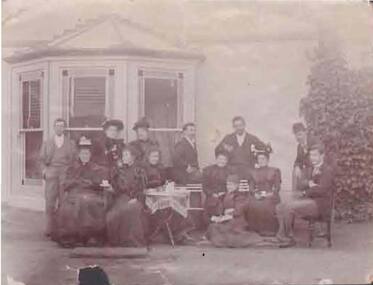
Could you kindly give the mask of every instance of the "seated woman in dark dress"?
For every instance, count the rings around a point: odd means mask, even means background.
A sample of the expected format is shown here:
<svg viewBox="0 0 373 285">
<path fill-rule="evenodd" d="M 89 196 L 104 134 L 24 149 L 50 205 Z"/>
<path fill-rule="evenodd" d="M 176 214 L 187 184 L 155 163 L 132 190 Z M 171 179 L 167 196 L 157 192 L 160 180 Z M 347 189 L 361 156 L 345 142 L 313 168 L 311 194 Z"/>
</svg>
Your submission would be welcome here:
<svg viewBox="0 0 373 285">
<path fill-rule="evenodd" d="M 111 175 L 111 180 L 114 191 L 113 203 L 106 216 L 108 242 L 113 246 L 132 246 L 141 247 L 146 246 L 146 241 L 145 237 L 147 224 L 146 217 L 144 210 L 144 190 L 146 186 L 146 178 L 144 170 L 135 163 L 135 151 L 130 147 L 125 147 L 122 152 L 122 158 L 112 170 Z"/>
<path fill-rule="evenodd" d="M 262 238 L 256 233 L 247 231 L 247 223 L 245 219 L 245 211 L 248 199 L 244 193 L 239 192 L 239 177 L 236 175 L 229 175 L 227 178 L 227 192 L 223 199 L 222 210 L 219 216 L 214 216 L 211 218 L 212 222 L 209 226 L 205 237 L 211 242 L 211 244 L 217 247 L 232 247 L 236 248 L 241 247 L 255 246 L 262 242 Z"/>
<path fill-rule="evenodd" d="M 265 151 L 257 152 L 257 160 L 258 168 L 256 168 L 251 171 L 250 188 L 250 192 L 253 194 L 248 204 L 246 211 L 246 218 L 248 223 L 248 227 L 250 230 L 255 231 L 264 236 L 270 236 L 275 235 L 278 229 L 278 222 L 275 213 L 276 204 L 280 203 L 280 198 L 279 193 L 281 185 L 281 174 L 280 169 L 268 166 L 269 160 L 269 152 Z"/>
<path fill-rule="evenodd" d="M 101 186 L 103 182 L 107 183 L 108 175 L 107 169 L 98 165 L 91 161 L 91 141 L 82 136 L 79 142 L 79 157 L 67 170 L 65 178 L 61 186 L 64 192 L 64 196 L 57 215 L 58 228 L 57 233 L 57 241 L 64 246 L 73 246 L 79 244 L 86 244 L 93 245 L 100 244 L 104 241 L 105 229 L 106 201 L 106 196 Z"/>
<path fill-rule="evenodd" d="M 191 238 L 185 233 L 187 228 L 192 226 L 188 221 L 178 213 L 170 208 L 158 210 L 149 217 L 149 237 L 148 235 L 149 242 L 170 243 L 168 230 L 172 232 L 173 237 L 176 244 L 188 243 L 192 242 Z M 161 162 L 161 151 L 156 147 L 150 147 L 145 156 L 146 160 L 143 166 L 146 177 L 146 188 L 156 188 L 164 186 L 169 176 L 166 169 Z"/>
<path fill-rule="evenodd" d="M 226 192 L 226 181 L 229 174 L 232 174 L 232 170 L 228 165 L 228 161 L 229 153 L 224 151 L 217 151 L 216 154 L 216 160 L 215 164 L 208 166 L 203 169 L 203 191 L 205 195 L 204 211 L 205 215 L 205 221 L 208 225 L 210 218 L 214 215 L 218 215 L 221 211 L 222 204 L 223 198 Z"/>
<path fill-rule="evenodd" d="M 152 148 L 149 148 L 144 156 L 145 160 L 142 164 L 146 177 L 146 188 L 155 188 L 163 186 L 165 184 L 168 177 L 167 173 L 167 169 L 165 168 L 161 162 L 161 152 L 159 148 L 155 147 L 150 147 Z"/>
</svg>

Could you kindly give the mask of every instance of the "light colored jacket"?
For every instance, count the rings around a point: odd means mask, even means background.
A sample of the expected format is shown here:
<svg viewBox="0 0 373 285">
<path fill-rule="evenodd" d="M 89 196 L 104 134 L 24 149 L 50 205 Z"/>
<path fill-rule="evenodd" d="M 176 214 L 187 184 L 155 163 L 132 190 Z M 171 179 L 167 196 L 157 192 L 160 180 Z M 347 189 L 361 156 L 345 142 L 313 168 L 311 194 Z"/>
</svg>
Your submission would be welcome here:
<svg viewBox="0 0 373 285">
<path fill-rule="evenodd" d="M 43 177 L 46 178 L 50 177 L 57 176 L 59 175 L 60 169 L 56 169 L 56 167 L 51 167 L 51 163 L 56 147 L 54 137 L 51 137 L 43 143 L 40 153 L 40 158 L 42 163 L 43 169 Z M 64 144 L 67 144 L 67 151 L 68 159 L 69 163 L 66 166 L 66 168 L 71 165 L 71 163 L 75 160 L 77 151 L 75 142 L 71 140 L 65 136 L 64 140 Z"/>
</svg>

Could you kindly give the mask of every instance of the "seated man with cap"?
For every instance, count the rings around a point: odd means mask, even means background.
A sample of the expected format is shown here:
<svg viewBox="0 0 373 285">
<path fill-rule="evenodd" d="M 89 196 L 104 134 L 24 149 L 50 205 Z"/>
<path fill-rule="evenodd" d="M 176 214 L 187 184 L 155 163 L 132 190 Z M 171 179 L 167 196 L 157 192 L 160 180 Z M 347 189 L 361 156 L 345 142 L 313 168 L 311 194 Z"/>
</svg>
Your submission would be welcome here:
<svg viewBox="0 0 373 285">
<path fill-rule="evenodd" d="M 247 224 L 244 214 L 248 199 L 245 194 L 246 193 L 239 192 L 239 186 L 240 180 L 238 175 L 233 174 L 227 177 L 227 192 L 224 196 L 221 211 L 219 214 L 211 218 L 212 223 L 209 226 L 206 235 L 207 239 L 216 247 L 230 247 L 234 248 L 254 246 L 262 242 L 262 238 L 256 233 L 247 231 Z"/>
<path fill-rule="evenodd" d="M 122 121 L 114 119 L 112 119 L 104 122 L 102 126 L 105 136 L 103 140 L 99 141 L 95 144 L 92 152 L 93 156 L 92 160 L 101 165 L 111 168 L 119 161 L 121 156 L 122 150 L 125 145 L 122 138 L 120 138 L 121 131 L 123 130 L 124 126 Z"/>
<path fill-rule="evenodd" d="M 58 210 L 57 219 L 58 228 L 56 239 L 63 246 L 73 246 L 79 244 L 84 244 L 95 245 L 104 242 L 106 206 L 104 189 L 109 186 L 108 181 L 108 173 L 107 168 L 99 166 L 91 161 L 91 151 L 92 143 L 84 136 L 80 138 L 78 146 L 79 150 L 77 160 L 68 168 L 62 183 L 63 197 L 61 204 Z"/>
<path fill-rule="evenodd" d="M 131 142 L 130 143 L 130 144 L 136 152 L 136 160 L 139 162 L 145 162 L 146 160 L 146 153 L 147 155 L 149 149 L 156 147 L 160 147 L 159 146 L 158 142 L 149 138 L 149 131 L 150 125 L 148 121 L 147 121 L 145 117 L 144 117 L 134 124 L 133 130 L 136 132 L 137 139 Z"/>
</svg>

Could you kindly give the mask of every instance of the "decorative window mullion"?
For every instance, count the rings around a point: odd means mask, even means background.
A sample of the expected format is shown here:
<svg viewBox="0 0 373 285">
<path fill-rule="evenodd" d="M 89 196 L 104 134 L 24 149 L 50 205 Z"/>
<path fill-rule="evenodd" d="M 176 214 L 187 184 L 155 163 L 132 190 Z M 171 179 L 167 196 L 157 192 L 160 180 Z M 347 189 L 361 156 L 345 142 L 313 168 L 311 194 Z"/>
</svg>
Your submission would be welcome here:
<svg viewBox="0 0 373 285">
<path fill-rule="evenodd" d="M 143 70 L 139 70 L 138 73 L 138 81 L 139 87 L 138 85 L 139 91 L 139 102 L 138 106 L 139 110 L 139 117 L 143 117 L 145 114 L 145 81 L 144 72 Z"/>
<path fill-rule="evenodd" d="M 66 121 L 68 126 L 69 114 L 69 106 L 70 86 L 70 80 L 71 82 L 68 72 L 68 70 L 63 70 L 62 73 L 62 116 Z"/>
</svg>

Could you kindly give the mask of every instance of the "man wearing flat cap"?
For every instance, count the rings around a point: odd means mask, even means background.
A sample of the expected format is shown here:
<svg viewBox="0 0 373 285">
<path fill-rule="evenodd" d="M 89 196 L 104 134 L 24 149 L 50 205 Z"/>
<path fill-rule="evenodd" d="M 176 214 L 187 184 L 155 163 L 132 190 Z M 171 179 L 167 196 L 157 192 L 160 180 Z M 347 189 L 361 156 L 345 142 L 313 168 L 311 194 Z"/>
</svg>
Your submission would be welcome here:
<svg viewBox="0 0 373 285">
<path fill-rule="evenodd" d="M 150 125 L 146 118 L 144 117 L 137 121 L 134 126 L 133 129 L 136 133 L 137 139 L 131 142 L 130 143 L 130 144 L 134 149 L 136 153 L 136 161 L 139 162 L 144 162 L 145 160 L 145 155 L 148 151 L 150 149 L 159 147 L 159 146 L 158 142 L 149 138 L 149 131 Z"/>
<path fill-rule="evenodd" d="M 122 150 L 124 146 L 123 138 L 120 138 L 120 134 L 124 127 L 122 120 L 112 119 L 104 122 L 102 126 L 105 134 L 105 138 L 97 143 L 95 150 L 93 152 L 93 159 L 97 164 L 102 165 L 108 167 L 112 167 L 119 160 L 121 156 Z"/>
<path fill-rule="evenodd" d="M 299 122 L 294 123 L 292 127 L 293 133 L 298 144 L 297 147 L 297 151 L 296 158 L 294 162 L 293 173 L 293 184 L 292 186 L 294 191 L 298 188 L 298 184 L 302 178 L 303 173 L 305 169 L 311 167 L 311 164 L 309 156 L 309 146 L 320 143 L 320 139 L 318 137 L 312 136 L 308 133 L 306 128 L 303 123 Z"/>
</svg>

